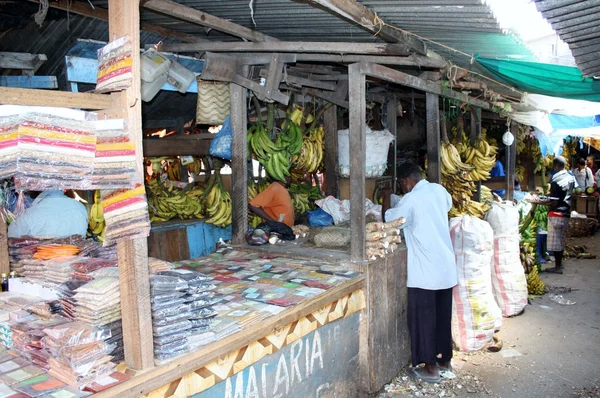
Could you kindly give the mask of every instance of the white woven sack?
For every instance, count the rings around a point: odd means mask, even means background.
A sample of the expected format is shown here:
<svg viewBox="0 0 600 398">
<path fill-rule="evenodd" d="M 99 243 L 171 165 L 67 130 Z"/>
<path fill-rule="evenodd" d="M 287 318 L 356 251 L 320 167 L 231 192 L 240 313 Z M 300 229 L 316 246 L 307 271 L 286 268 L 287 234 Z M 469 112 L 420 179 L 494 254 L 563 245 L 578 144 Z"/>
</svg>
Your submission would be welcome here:
<svg viewBox="0 0 600 398">
<path fill-rule="evenodd" d="M 494 203 L 491 210 L 487 213 L 486 219 L 490 224 L 494 233 L 494 258 L 492 272 L 492 281 L 494 296 L 498 305 L 502 311 L 502 315 L 506 317 L 517 315 L 527 306 L 527 286 L 526 277 L 520 259 L 520 238 L 518 229 L 519 221 L 519 214 L 517 208 L 509 203 L 498 204 Z"/>
<path fill-rule="evenodd" d="M 486 346 L 493 338 L 494 331 L 500 328 L 502 315 L 494 299 L 491 281 L 491 271 L 493 252 L 493 233 L 490 225 L 486 222 L 474 217 L 465 216 L 456 218 L 450 219 L 450 232 L 456 259 L 458 283 L 453 290 L 452 334 L 455 345 L 462 351 L 476 351 Z"/>
<path fill-rule="evenodd" d="M 365 176 L 368 178 L 374 178 L 382 176 L 387 168 L 388 154 L 390 146 L 394 139 L 394 137 L 389 130 L 372 130 L 366 125 L 366 161 Z M 349 140 L 349 129 L 338 131 L 338 157 L 339 173 L 342 178 L 349 178 L 349 167 L 351 154 Z"/>
</svg>

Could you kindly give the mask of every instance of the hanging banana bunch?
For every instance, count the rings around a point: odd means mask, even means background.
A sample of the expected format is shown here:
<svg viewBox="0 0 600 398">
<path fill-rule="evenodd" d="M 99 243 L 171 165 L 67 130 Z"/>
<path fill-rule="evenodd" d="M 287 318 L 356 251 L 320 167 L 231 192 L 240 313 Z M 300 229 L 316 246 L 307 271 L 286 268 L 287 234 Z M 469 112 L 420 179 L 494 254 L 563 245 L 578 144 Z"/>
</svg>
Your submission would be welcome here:
<svg viewBox="0 0 600 398">
<path fill-rule="evenodd" d="M 219 161 L 215 159 L 215 173 L 210 177 L 204 198 L 204 202 L 206 207 L 206 214 L 208 218 L 204 221 L 219 227 L 225 227 L 231 224 L 232 220 L 232 200 L 229 192 L 224 189 L 221 178 L 220 171 L 221 166 Z"/>
<path fill-rule="evenodd" d="M 89 211 L 88 216 L 88 236 L 94 237 L 98 239 L 98 241 L 102 243 L 104 241 L 104 237 L 106 226 L 103 212 L 103 208 L 101 204 L 101 194 L 99 189 L 94 192 L 94 202 Z"/>
<path fill-rule="evenodd" d="M 483 136 L 475 141 L 474 145 L 467 148 L 463 157 L 464 163 L 469 164 L 475 168 L 470 172 L 471 176 L 474 181 L 484 181 L 490 179 L 490 173 L 496 162 L 497 147 L 491 146 Z"/>
</svg>

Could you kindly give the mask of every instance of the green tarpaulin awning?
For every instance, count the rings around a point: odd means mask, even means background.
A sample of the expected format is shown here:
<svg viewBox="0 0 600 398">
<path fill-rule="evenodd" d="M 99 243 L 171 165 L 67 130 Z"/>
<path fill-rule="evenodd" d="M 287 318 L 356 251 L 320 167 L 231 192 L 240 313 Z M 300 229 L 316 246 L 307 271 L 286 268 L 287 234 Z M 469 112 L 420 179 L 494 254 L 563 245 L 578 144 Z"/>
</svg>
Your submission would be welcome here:
<svg viewBox="0 0 600 398">
<path fill-rule="evenodd" d="M 526 92 L 564 98 L 594 101 L 600 101 L 600 81 L 592 78 L 584 78 L 578 68 L 567 66 L 521 61 L 492 59 L 488 58 L 475 58 L 496 80 Z"/>
</svg>

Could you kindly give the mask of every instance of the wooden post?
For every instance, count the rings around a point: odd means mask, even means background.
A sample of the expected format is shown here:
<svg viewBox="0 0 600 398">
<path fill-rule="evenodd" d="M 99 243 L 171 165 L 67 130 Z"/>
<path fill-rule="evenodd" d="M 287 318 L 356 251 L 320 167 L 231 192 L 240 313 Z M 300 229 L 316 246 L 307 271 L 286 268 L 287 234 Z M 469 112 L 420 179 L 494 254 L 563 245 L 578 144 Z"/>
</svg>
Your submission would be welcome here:
<svg viewBox="0 0 600 398">
<path fill-rule="evenodd" d="M 471 107 L 471 129 L 470 140 L 473 145 L 477 139 L 481 137 L 481 108 L 475 107 Z M 474 197 L 474 201 L 480 202 L 481 198 L 481 181 L 478 181 L 475 183 L 476 187 L 476 191 Z"/>
<path fill-rule="evenodd" d="M 398 138 L 397 129 L 397 100 L 395 95 L 393 95 L 388 99 L 387 108 L 387 127 L 390 132 L 394 135 L 393 150 L 392 157 L 393 177 L 392 184 L 392 193 L 396 193 L 397 179 L 397 166 L 396 162 L 397 156 L 397 136 Z"/>
<path fill-rule="evenodd" d="M 147 239 L 126 240 L 118 242 L 118 255 L 124 347 L 126 365 L 130 368 L 138 370 L 146 369 L 153 366 L 153 339 L 148 268 L 148 256 Z M 107 113 L 113 117 L 120 117 L 124 118 L 136 147 L 137 181 L 143 184 L 143 159 L 141 117 L 140 53 L 134 50 L 140 47 L 140 33 L 139 0 L 109 0 L 109 36 L 111 40 L 126 35 L 130 37 L 134 51 L 132 56 L 133 64 L 133 81 L 131 87 L 124 91 L 111 94 L 113 108 Z"/>
<path fill-rule="evenodd" d="M 325 170 L 326 194 L 331 196 L 338 197 L 339 193 L 338 159 L 338 135 L 337 112 L 337 106 L 335 104 L 325 111 L 324 116 L 325 142 Z"/>
<path fill-rule="evenodd" d="M 350 108 L 349 145 L 352 155 L 350 159 L 350 203 L 351 235 L 351 262 L 363 262 L 366 258 L 365 233 L 365 213 L 364 209 L 365 189 L 366 151 L 366 130 L 365 126 L 366 118 L 366 77 L 361 71 L 360 64 L 353 64 L 348 67 L 349 75 L 349 104 Z"/>
<path fill-rule="evenodd" d="M 427 156 L 428 164 L 427 177 L 430 182 L 441 183 L 440 147 L 440 132 L 439 109 L 439 95 L 426 92 L 426 116 L 427 138 Z"/>
<path fill-rule="evenodd" d="M 512 201 L 514 196 L 514 180 L 516 165 L 516 139 L 518 132 L 518 123 L 514 122 L 511 122 L 510 130 L 515 138 L 511 146 L 506 148 L 506 163 L 507 163 L 505 172 L 506 176 L 506 200 Z"/>
<path fill-rule="evenodd" d="M 3 217 L 0 215 L 0 273 L 10 273 L 10 267 L 8 246 L 7 229 L 7 225 Z"/>
<path fill-rule="evenodd" d="M 245 236 L 248 226 L 248 195 L 247 191 L 248 177 L 248 155 L 247 132 L 246 89 L 243 87 L 231 82 L 230 87 L 231 117 L 231 124 L 233 133 L 232 150 L 232 191 L 233 197 L 232 220 L 232 243 L 235 245 L 241 245 L 245 244 Z M 244 71 L 247 72 L 247 67 L 244 67 Z"/>
</svg>

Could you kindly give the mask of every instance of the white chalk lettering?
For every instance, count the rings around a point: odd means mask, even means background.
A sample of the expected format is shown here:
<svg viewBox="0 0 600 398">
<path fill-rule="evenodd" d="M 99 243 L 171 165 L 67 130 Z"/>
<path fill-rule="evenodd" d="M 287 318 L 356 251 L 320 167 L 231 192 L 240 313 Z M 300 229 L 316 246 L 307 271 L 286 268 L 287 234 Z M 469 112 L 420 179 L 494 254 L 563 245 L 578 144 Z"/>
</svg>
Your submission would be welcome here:
<svg viewBox="0 0 600 398">
<path fill-rule="evenodd" d="M 316 358 L 319 358 L 320 367 L 322 370 L 324 366 L 323 359 L 323 355 L 321 345 L 321 339 L 318 330 L 315 330 L 313 337 L 313 343 L 310 363 L 311 375 L 314 371 L 314 363 Z"/>
<path fill-rule="evenodd" d="M 232 396 L 233 388 L 231 382 L 231 377 L 230 377 L 226 379 L 225 394 L 225 398 L 233 398 Z"/>
<path fill-rule="evenodd" d="M 267 385 L 266 370 L 268 366 L 268 363 L 264 363 L 266 364 L 262 364 L 261 371 L 261 380 L 263 395 L 265 397 L 267 397 Z"/>
<path fill-rule="evenodd" d="M 251 366 L 249 370 L 248 379 L 248 384 L 246 388 L 246 398 L 260 398 L 254 366 Z M 240 372 L 241 375 L 244 372 Z M 237 390 L 237 385 L 236 388 Z"/>
<path fill-rule="evenodd" d="M 287 396 L 289 392 L 290 385 L 289 380 L 289 372 L 287 367 L 287 363 L 284 355 L 280 355 L 277 367 L 275 379 L 275 383 L 273 393 L 274 398 L 277 397 L 281 397 L 283 393 L 276 394 L 280 385 L 284 383 L 285 385 L 285 395 Z"/>
<path fill-rule="evenodd" d="M 244 398 L 244 381 L 243 372 L 241 372 L 236 375 L 235 388 L 235 392 L 233 398 Z"/>
<path fill-rule="evenodd" d="M 310 346 L 308 338 L 304 340 L 305 353 L 306 373 L 306 378 L 308 379 L 310 375 L 309 357 L 310 355 Z"/>
<path fill-rule="evenodd" d="M 299 358 L 301 354 L 303 345 L 301 339 L 298 339 L 292 344 L 291 349 L 290 362 L 291 372 L 291 384 L 295 383 L 296 374 L 298 382 L 302 382 L 302 377 L 300 372 L 299 363 Z"/>
</svg>

